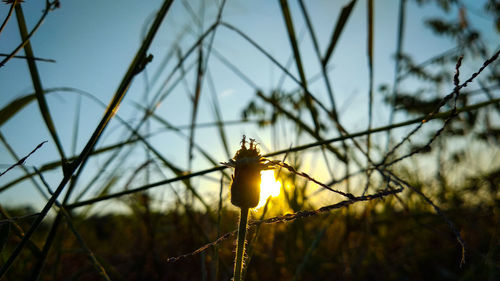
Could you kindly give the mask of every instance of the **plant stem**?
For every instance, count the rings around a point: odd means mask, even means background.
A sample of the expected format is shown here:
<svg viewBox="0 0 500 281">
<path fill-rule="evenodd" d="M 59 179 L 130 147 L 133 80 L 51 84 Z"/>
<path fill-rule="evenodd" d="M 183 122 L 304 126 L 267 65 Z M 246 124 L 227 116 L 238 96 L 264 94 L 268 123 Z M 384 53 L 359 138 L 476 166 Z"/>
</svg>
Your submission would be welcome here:
<svg viewBox="0 0 500 281">
<path fill-rule="evenodd" d="M 248 223 L 248 208 L 241 208 L 239 226 L 238 232 L 237 247 L 235 260 L 234 273 L 234 277 L 233 281 L 241 281 L 241 274 L 243 266 L 243 257 L 245 249 L 246 236 L 246 232 Z"/>
<path fill-rule="evenodd" d="M 17 245 L 7 260 L 0 268 L 0 280 L 3 277 L 19 255 L 24 247 L 41 223 L 71 178 L 73 174 L 79 166 L 84 164 L 88 159 L 102 133 L 107 126 L 109 122 L 115 114 L 133 79 L 144 60 L 146 53 L 158 30 L 173 1 L 174 0 L 165 0 L 154 21 L 148 33 L 125 75 L 121 83 L 106 110 L 99 124 L 76 160 L 74 160 L 65 173 L 63 178 L 52 196 L 47 202 L 20 242 Z"/>
</svg>

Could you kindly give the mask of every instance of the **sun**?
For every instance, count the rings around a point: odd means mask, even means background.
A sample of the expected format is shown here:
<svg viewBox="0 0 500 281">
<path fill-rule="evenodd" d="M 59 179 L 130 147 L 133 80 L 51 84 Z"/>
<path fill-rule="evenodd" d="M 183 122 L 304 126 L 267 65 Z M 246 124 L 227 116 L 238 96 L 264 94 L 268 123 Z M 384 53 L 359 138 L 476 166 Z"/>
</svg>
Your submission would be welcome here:
<svg viewBox="0 0 500 281">
<path fill-rule="evenodd" d="M 256 208 L 257 209 L 265 205 L 267 199 L 271 196 L 275 197 L 279 195 L 280 193 L 281 186 L 281 182 L 276 180 L 274 176 L 274 171 L 272 170 L 266 170 L 261 172 L 261 183 L 260 187 L 261 189 L 260 196 L 260 200 Z"/>
</svg>

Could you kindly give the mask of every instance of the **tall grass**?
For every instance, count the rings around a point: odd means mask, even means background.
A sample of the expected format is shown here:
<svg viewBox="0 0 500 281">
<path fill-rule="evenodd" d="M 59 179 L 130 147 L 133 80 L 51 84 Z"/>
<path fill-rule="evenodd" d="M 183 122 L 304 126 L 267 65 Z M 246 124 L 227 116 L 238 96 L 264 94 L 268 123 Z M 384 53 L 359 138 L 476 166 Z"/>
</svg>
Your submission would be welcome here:
<svg viewBox="0 0 500 281">
<path fill-rule="evenodd" d="M 351 1 L 334 11 L 330 34 L 319 34 L 316 3 L 281 0 L 271 5 L 287 45 L 277 54 L 234 19 L 231 1 L 164 1 L 151 21 L 146 21 L 143 39 L 108 104 L 83 90 L 66 87 L 44 88 L 40 64 L 48 60 L 36 57 L 31 40 L 51 11 L 65 12 L 57 1 L 48 1 L 37 24 L 29 31 L 22 9 L 30 2 L 6 1 L 8 11 L 0 29 L 0 42 L 5 28 L 17 24 L 22 42 L 0 61 L 0 71 L 8 71 L 13 60 L 26 61 L 34 92 L 8 102 L 0 110 L 0 126 L 23 117 L 23 108 L 35 102 L 51 139 L 37 139 L 31 151 L 20 152 L 13 141 L 18 136 L 0 134 L 0 140 L 14 160 L 1 173 L 0 194 L 31 183 L 45 199 L 42 209 L 0 206 L 0 260 L 0 279 L 11 280 L 265 280 L 366 280 L 435 279 L 444 280 L 494 279 L 499 276 L 498 218 L 499 202 L 498 122 L 499 104 L 498 46 L 492 51 L 472 22 L 467 20 L 468 7 L 454 1 L 439 1 L 441 12 L 459 11 L 456 20 L 430 19 L 426 23 L 437 35 L 451 38 L 456 46 L 450 50 L 437 50 L 436 55 L 418 64 L 403 49 L 407 28 L 408 1 L 400 0 L 392 85 L 377 83 L 377 39 L 378 1 Z M 237 210 L 229 204 L 239 195 L 228 187 L 248 184 L 249 177 L 234 178 L 223 161 L 238 169 L 238 158 L 228 161 L 243 133 L 256 139 L 269 166 L 275 168 L 282 185 L 280 197 L 268 199 L 264 207 L 253 210 L 254 204 L 241 206 L 239 226 Z M 354 66 L 366 70 L 367 78 L 334 76 L 330 66 L 336 62 L 335 52 L 346 35 L 359 37 L 366 46 L 366 64 Z M 269 89 L 245 67 L 246 59 L 227 58 L 232 40 L 244 43 L 282 77 Z M 65 92 L 77 95 L 71 139 L 64 140 L 47 93 Z M 82 98 L 89 98 L 103 107 L 102 116 L 79 151 L 79 127 L 85 120 Z M 339 78 L 366 84 L 362 105 L 347 103 L 343 93 L 334 92 Z M 221 100 L 221 79 L 238 79 L 248 87 L 238 93 L 245 104 L 229 105 Z M 57 157 L 32 168 L 23 164 L 50 145 Z M 183 31 L 169 29 L 168 19 L 181 10 L 189 17 L 190 25 Z M 170 95 L 187 96 L 187 106 L 171 105 L 178 111 L 171 115 L 162 113 L 159 105 L 171 103 Z M 133 118 L 123 117 L 118 109 L 130 95 L 141 95 L 140 101 L 133 101 Z M 161 36 L 172 37 L 179 32 L 175 42 L 163 53 L 151 53 Z M 362 129 L 344 117 L 346 107 L 364 120 Z M 364 35 L 350 33 L 349 28 L 362 18 Z M 500 14 L 489 1 L 485 9 L 492 20 Z M 102 207 L 125 206 L 127 211 L 101 212 Z M 140 75 L 144 80 L 144 92 L 132 87 Z M 45 178 L 57 176 L 54 188 Z M 220 77 L 221 68 L 233 77 Z M 185 116 L 184 124 L 178 125 L 178 116 Z M 237 111 L 243 118 L 229 119 Z M 179 143 L 186 148 L 186 158 L 180 150 Z M 284 64 L 281 52 L 290 57 Z M 387 112 L 388 122 L 379 120 Z M 16 55 L 23 48 L 26 56 Z M 203 107 L 211 108 L 210 117 Z M 217 39 L 224 35 L 224 45 Z M 365 10 L 363 17 L 354 14 Z"/>
</svg>

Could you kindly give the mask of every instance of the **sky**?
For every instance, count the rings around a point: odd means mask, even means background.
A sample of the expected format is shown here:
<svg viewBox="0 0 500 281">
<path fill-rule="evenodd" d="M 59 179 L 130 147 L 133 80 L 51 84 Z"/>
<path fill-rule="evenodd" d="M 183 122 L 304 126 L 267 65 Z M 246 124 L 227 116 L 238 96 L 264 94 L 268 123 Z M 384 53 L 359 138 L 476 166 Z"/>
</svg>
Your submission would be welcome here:
<svg viewBox="0 0 500 281">
<path fill-rule="evenodd" d="M 30 41 L 36 57 L 54 59 L 56 63 L 38 62 L 37 66 L 45 89 L 69 87 L 87 92 L 105 104 L 110 101 L 138 48 L 148 26 L 163 1 L 112 0 L 62 1 L 60 8 L 50 12 Z M 118 112 L 119 116 L 131 124 L 136 124 L 143 113 L 135 105 L 149 105 L 154 94 L 166 92 L 162 84 L 177 61 L 175 56 L 164 66 L 161 62 L 175 50 L 185 53 L 203 31 L 209 27 L 216 17 L 218 1 L 174 1 L 149 51 L 155 58 L 140 75 L 136 76 Z M 368 118 L 367 112 L 368 74 L 366 48 L 366 1 L 358 1 L 329 63 L 329 74 L 342 123 L 352 132 L 366 130 Z M 294 64 L 287 65 L 292 52 L 278 1 L 260 0 L 256 1 L 228 0 L 221 19 L 240 29 L 298 78 Z M 74 155 L 81 151 L 101 118 L 105 108 L 88 97 L 64 90 L 45 95 L 57 130 L 67 155 Z M 278 86 L 282 73 L 271 61 L 235 32 L 223 26 L 218 26 L 212 48 L 234 64 L 266 94 Z M 42 119 L 36 103 L 31 103 L 0 127 L 0 131 L 19 156 L 24 156 L 44 140 L 49 141 L 26 161 L 26 165 L 36 167 L 58 159 L 58 153 Z M 456 18 L 459 10 L 453 9 L 446 15 L 434 4 L 419 6 L 413 1 L 408 1 L 406 25 L 403 50 L 411 54 L 416 62 L 421 62 L 454 46 L 453 40 L 435 37 L 423 24 L 424 19 L 439 16 Z M 392 84 L 394 73 L 394 56 L 396 45 L 398 1 L 375 1 L 374 88 L 384 83 Z M 224 120 L 239 120 L 243 109 L 253 97 L 256 91 L 242 80 L 211 54 L 209 61 L 209 71 Z M 177 85 L 169 95 L 156 109 L 159 116 L 176 126 L 189 125 L 192 107 L 190 98 L 196 77 L 194 69 L 187 69 L 187 79 Z M 17 99 L 34 92 L 26 62 L 21 59 L 11 59 L 0 71 L 0 109 Z M 256 136 L 264 153 L 310 142 L 310 138 L 293 139 L 285 137 L 273 138 L 271 131 L 250 124 L 227 127 L 231 151 L 237 151 L 241 135 Z M 324 53 L 341 8 L 350 1 L 305 1 L 322 51 Z M 187 159 L 188 141 L 167 131 L 157 135 L 149 140 L 165 157 L 184 169 L 189 167 Z M 307 76 L 312 77 L 320 71 L 305 24 L 296 0 L 289 2 Z M 31 204 L 37 207 L 43 206 L 43 199 L 29 182 L 25 181 L 0 194 L 0 204 Z M 467 9 L 470 22 L 483 32 L 492 49 L 497 48 L 498 34 L 487 15 L 481 14 L 482 1 L 462 1 Z M 196 130 L 196 141 L 220 161 L 228 160 L 215 127 Z M 204 79 L 197 121 L 199 123 L 214 121 L 212 88 L 208 79 Z M 9 53 L 21 42 L 16 20 L 14 15 L 0 34 L 0 53 Z M 32 28 L 41 16 L 46 1 L 32 0 L 22 4 L 28 28 Z M 123 125 L 113 119 L 96 147 L 112 144 L 123 137 Z M 389 112 L 380 94 L 375 96 L 374 126 L 387 125 Z M 319 82 L 311 83 L 310 88 L 325 105 L 330 106 L 323 83 Z M 131 171 L 143 161 L 144 151 L 135 150 L 137 161 L 126 160 L 121 168 L 125 171 Z M 4 169 L 14 162 L 5 147 L 0 144 L 0 167 Z M 104 163 L 102 158 L 91 159 L 84 183 Z M 45 174 L 50 185 L 55 187 L 62 177 L 61 171 L 57 170 Z M 196 154 L 198 161 L 194 161 L 190 169 L 195 172 L 212 166 Z M 22 175 L 22 169 L 17 168 L 0 179 L 2 185 Z M 281 88 L 292 91 L 299 86 L 290 79 L 285 79 Z M 0 7 L 0 20 L 6 17 L 9 6 L 3 3 Z M 148 128 L 153 132 L 163 130 L 158 123 L 151 122 Z M 196 61 L 196 53 L 187 59 L 186 67 Z M 463 70 L 470 73 L 481 64 L 477 63 Z M 147 84 L 157 75 L 160 82 Z M 202 25 L 196 22 L 203 13 Z M 332 131 L 325 137 L 334 137 L 336 133 Z M 72 142 L 76 130 L 76 143 Z M 397 120 L 408 118 L 402 115 Z M 167 172 L 165 177 L 173 177 Z"/>
</svg>

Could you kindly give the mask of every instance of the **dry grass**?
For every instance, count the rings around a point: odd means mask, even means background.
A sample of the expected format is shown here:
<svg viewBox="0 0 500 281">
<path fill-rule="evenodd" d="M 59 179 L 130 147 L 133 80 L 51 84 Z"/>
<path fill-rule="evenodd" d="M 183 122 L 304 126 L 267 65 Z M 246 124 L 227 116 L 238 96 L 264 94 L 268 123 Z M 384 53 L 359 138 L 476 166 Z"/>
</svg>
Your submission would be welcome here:
<svg viewBox="0 0 500 281">
<path fill-rule="evenodd" d="M 23 116 L 22 109 L 31 103 L 37 103 L 50 137 L 48 143 L 20 156 L 11 140 L 17 137 L 0 135 L 0 140 L 14 160 L 0 175 L 21 171 L 0 186 L 0 194 L 29 182 L 45 197 L 44 208 L 1 207 L 0 236 L 0 278 L 7 280 L 226 280 L 232 279 L 237 220 L 238 216 L 229 201 L 230 171 L 220 163 L 228 160 L 241 137 L 240 131 L 256 132 L 263 156 L 277 169 L 276 174 L 284 185 L 280 197 L 269 199 L 264 208 L 250 212 L 247 242 L 241 277 L 246 280 L 493 280 L 499 279 L 500 241 L 498 232 L 500 201 L 498 188 L 500 184 L 498 149 L 499 77 L 498 50 L 491 51 L 471 22 L 466 22 L 467 8 L 451 1 L 439 1 L 440 9 L 460 12 L 455 20 L 431 19 L 426 22 L 438 36 L 449 36 L 457 45 L 451 50 L 443 50 L 418 65 L 403 50 L 408 3 L 400 1 L 394 79 L 392 85 L 375 85 L 377 1 L 366 1 L 366 53 L 368 65 L 355 66 L 368 70 L 367 88 L 364 113 L 350 104 L 357 116 L 366 116 L 366 125 L 362 131 L 343 118 L 330 68 L 334 52 L 363 2 L 351 1 L 333 14 L 338 17 L 325 45 L 316 32 L 319 28 L 305 1 L 299 0 L 296 6 L 285 0 L 275 2 L 289 47 L 284 52 L 291 57 L 286 63 L 226 17 L 226 1 L 214 3 L 166 0 L 146 27 L 142 42 L 117 88 L 107 104 L 82 90 L 65 87 L 47 89 L 42 84 L 38 64 L 48 60 L 34 57 L 30 40 L 41 24 L 28 31 L 25 21 L 20 1 L 7 1 L 10 9 L 0 29 L 12 24 L 11 14 L 15 13 L 22 41 L 0 64 L 6 70 L 13 59 L 26 61 L 35 92 L 14 100 L 0 109 L 0 127 L 15 116 Z M 48 93 L 65 91 L 91 99 L 104 108 L 102 116 L 78 153 L 76 148 L 81 112 L 86 110 L 79 98 L 70 142 L 64 139 L 46 99 Z M 232 40 L 241 40 L 265 59 L 282 77 L 270 91 L 245 71 L 244 60 L 227 59 L 217 43 L 218 34 L 224 32 Z M 189 46 L 173 44 L 165 53 L 150 55 L 151 47 L 165 18 L 180 8 L 192 18 L 191 28 L 199 30 Z M 235 109 L 221 105 L 218 78 L 213 71 L 223 65 L 234 78 L 243 81 L 251 92 L 241 108 L 243 119 L 225 120 L 224 112 Z M 144 77 L 145 92 L 141 103 L 134 102 L 134 119 L 123 118 L 118 111 L 132 84 Z M 174 117 L 159 113 L 159 104 L 169 103 L 168 96 L 180 92 L 187 98 L 185 126 L 176 126 L 180 111 Z M 48 160 L 34 169 L 23 163 L 50 144 L 58 160 Z M 187 148 L 187 162 L 179 161 L 179 148 L 157 144 L 172 138 Z M 39 23 L 60 5 L 58 1 L 47 1 Z M 212 123 L 199 120 L 207 103 L 212 111 Z M 58 170 L 57 185 L 51 186 L 44 178 Z M 389 123 L 377 121 L 378 109 L 389 114 Z M 499 9 L 486 5 L 490 18 L 500 18 Z M 125 212 L 99 212 L 109 206 L 125 207 Z M 108 141 L 106 131 L 123 130 Z M 314 62 L 318 74 L 310 72 L 309 59 Z M 377 103 L 377 95 L 384 95 L 385 105 Z M 153 71 L 148 72 L 150 65 L 161 61 Z M 180 36 L 191 36 L 190 31 L 182 31 Z M 22 48 L 26 56 L 17 55 Z M 309 54 L 306 42 L 312 46 Z"/>
</svg>

